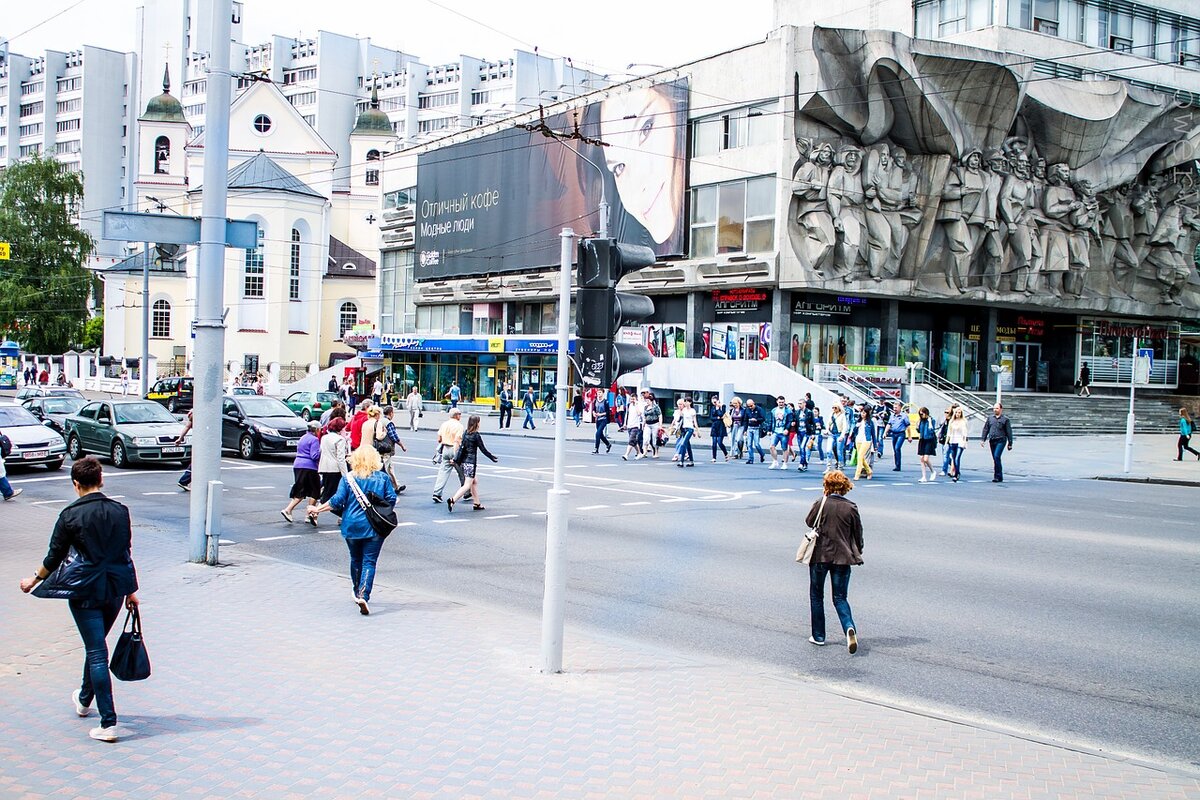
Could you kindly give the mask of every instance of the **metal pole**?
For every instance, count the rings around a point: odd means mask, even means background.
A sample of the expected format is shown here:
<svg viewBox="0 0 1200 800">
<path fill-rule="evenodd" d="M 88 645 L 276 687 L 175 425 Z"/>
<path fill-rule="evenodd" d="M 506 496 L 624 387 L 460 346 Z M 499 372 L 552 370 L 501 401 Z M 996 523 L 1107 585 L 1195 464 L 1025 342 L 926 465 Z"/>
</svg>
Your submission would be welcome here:
<svg viewBox="0 0 1200 800">
<path fill-rule="evenodd" d="M 148 372 L 150 360 L 149 345 L 150 332 L 149 328 L 150 322 L 149 293 L 150 258 L 149 243 L 143 242 L 144 251 L 142 298 L 143 311 L 142 316 L 143 329 L 142 334 L 142 344 L 141 391 L 141 397 L 145 398 L 149 389 L 149 377 Z"/>
<path fill-rule="evenodd" d="M 569 518 L 568 510 L 569 490 L 564 488 L 565 476 L 568 383 L 570 366 L 568 329 L 570 316 L 571 258 L 575 231 L 565 227 L 560 233 L 561 245 L 556 395 L 557 399 L 552 488 L 547 491 L 547 535 L 542 630 L 542 673 L 553 674 L 562 672 L 566 571 L 565 543 Z M 602 206 L 602 222 L 607 211 L 606 206 Z"/>
<path fill-rule="evenodd" d="M 189 560 L 199 563 L 206 562 L 209 537 L 219 538 L 219 516 L 207 522 L 208 497 L 214 483 L 220 480 L 221 400 L 224 388 L 224 339 L 223 294 L 231 75 L 229 69 L 232 5 L 230 0 L 216 0 L 212 4 L 211 26 L 213 47 L 209 63 L 202 208 L 197 273 L 197 292 L 194 354 L 193 358 L 194 396 L 192 444 L 193 485 L 202 489 L 191 494 L 189 529 Z"/>
<path fill-rule="evenodd" d="M 1133 337 L 1133 357 L 1131 361 L 1131 380 L 1128 411 L 1127 418 L 1123 468 L 1125 474 L 1130 474 L 1132 467 L 1134 440 L 1135 416 L 1135 398 L 1136 376 L 1138 345 L 1138 336 Z"/>
<path fill-rule="evenodd" d="M 217 565 L 219 560 L 220 528 L 219 522 L 222 512 L 224 486 L 222 481 L 211 481 L 208 485 L 206 515 L 209 527 L 209 534 L 207 538 L 207 547 L 205 563 L 211 566 Z"/>
</svg>

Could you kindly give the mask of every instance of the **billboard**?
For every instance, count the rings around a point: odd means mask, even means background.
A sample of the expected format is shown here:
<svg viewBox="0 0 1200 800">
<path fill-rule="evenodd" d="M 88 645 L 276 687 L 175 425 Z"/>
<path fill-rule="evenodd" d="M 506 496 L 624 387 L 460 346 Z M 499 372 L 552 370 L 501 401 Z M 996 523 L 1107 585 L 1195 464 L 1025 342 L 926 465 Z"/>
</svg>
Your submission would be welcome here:
<svg viewBox="0 0 1200 800">
<path fill-rule="evenodd" d="M 599 208 L 602 193 L 610 205 L 609 234 L 622 242 L 649 246 L 661 257 L 684 254 L 684 200 L 686 169 L 687 81 L 681 80 L 619 91 L 584 107 L 545 118 L 547 129 L 568 136 L 562 140 L 516 126 L 474 140 L 453 144 L 417 156 L 416 280 L 425 281 L 526 271 L 558 265 L 560 258 L 560 231 L 567 226 L 583 237 L 600 231 Z"/>
</svg>

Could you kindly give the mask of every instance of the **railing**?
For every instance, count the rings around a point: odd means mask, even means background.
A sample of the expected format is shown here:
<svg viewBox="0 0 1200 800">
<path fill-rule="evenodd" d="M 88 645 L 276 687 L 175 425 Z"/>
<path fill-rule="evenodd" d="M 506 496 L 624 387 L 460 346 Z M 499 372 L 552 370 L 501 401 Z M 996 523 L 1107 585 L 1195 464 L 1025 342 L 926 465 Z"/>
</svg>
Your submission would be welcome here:
<svg viewBox="0 0 1200 800">
<path fill-rule="evenodd" d="M 966 409 L 969 416 L 978 415 L 985 418 L 991 411 L 991 407 L 986 401 L 976 394 L 963 389 L 928 368 L 923 368 L 920 372 L 918 382 L 922 383 Z"/>
<path fill-rule="evenodd" d="M 873 402 L 897 400 L 902 398 L 902 384 L 892 385 L 879 383 L 862 374 L 839 364 L 822 364 L 817 367 L 817 382 L 826 385 L 835 384 L 856 400 Z"/>
</svg>

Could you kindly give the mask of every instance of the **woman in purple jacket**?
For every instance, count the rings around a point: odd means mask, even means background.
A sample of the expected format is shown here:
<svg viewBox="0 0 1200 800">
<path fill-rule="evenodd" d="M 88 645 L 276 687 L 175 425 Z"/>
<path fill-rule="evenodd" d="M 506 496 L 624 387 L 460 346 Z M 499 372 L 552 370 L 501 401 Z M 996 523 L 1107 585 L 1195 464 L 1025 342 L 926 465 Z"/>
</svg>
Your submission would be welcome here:
<svg viewBox="0 0 1200 800">
<path fill-rule="evenodd" d="M 307 497 L 309 509 L 315 506 L 321 493 L 321 484 L 318 468 L 320 457 L 319 421 L 313 420 L 308 423 L 308 430 L 297 445 L 297 454 L 293 462 L 294 482 L 289 494 L 290 502 L 280 513 L 287 522 L 293 522 L 292 511 Z"/>
</svg>

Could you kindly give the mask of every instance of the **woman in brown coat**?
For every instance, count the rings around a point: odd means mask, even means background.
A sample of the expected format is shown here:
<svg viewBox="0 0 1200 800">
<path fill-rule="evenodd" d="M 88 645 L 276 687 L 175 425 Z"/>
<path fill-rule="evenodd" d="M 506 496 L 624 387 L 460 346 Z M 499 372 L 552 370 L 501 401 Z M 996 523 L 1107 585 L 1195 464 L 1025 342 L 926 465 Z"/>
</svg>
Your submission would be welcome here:
<svg viewBox="0 0 1200 800">
<path fill-rule="evenodd" d="M 856 504 L 844 497 L 853 487 L 853 483 L 841 471 L 832 471 L 825 474 L 823 484 L 825 498 L 823 511 L 818 500 L 807 514 L 806 523 L 810 528 L 817 527 L 818 533 L 810 566 L 811 643 L 820 646 L 825 644 L 824 588 L 826 575 L 830 576 L 833 603 L 846 636 L 849 654 L 854 654 L 859 649 L 855 625 L 847 598 L 848 586 L 852 565 L 862 565 L 863 535 L 862 523 Z"/>
</svg>

